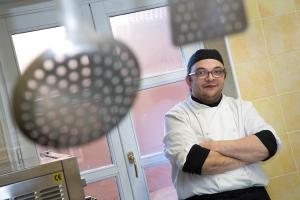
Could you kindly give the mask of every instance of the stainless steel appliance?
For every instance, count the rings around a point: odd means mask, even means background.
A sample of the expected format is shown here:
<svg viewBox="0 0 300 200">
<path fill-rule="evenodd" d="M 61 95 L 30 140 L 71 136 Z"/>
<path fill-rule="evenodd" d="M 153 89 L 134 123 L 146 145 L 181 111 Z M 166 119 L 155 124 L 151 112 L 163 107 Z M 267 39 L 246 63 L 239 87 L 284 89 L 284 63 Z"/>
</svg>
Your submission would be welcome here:
<svg viewBox="0 0 300 200">
<path fill-rule="evenodd" d="M 0 175 L 0 200 L 80 200 L 85 199 L 84 195 L 83 186 L 76 158 L 75 157 L 63 154 L 59 154 L 48 152 L 46 152 L 41 155 L 41 164 L 37 166 L 2 175 Z"/>
</svg>

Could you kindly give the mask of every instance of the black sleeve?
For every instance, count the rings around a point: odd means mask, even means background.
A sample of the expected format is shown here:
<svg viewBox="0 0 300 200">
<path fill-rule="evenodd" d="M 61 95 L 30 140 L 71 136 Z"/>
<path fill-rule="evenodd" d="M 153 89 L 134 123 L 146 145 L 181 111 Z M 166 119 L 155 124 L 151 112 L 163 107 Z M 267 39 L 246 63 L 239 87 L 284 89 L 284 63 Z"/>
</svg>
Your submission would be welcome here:
<svg viewBox="0 0 300 200">
<path fill-rule="evenodd" d="M 267 130 L 263 130 L 255 134 L 265 146 L 268 149 L 269 155 L 266 159 L 262 160 L 265 161 L 272 157 L 276 153 L 277 149 L 277 143 L 275 138 L 271 131 Z"/>
<path fill-rule="evenodd" d="M 204 148 L 199 145 L 195 144 L 196 145 L 193 145 L 188 154 L 186 158 L 186 161 L 184 165 L 182 170 L 185 172 L 190 173 L 201 175 L 201 173 L 202 167 L 210 151 L 209 149 Z"/>
</svg>

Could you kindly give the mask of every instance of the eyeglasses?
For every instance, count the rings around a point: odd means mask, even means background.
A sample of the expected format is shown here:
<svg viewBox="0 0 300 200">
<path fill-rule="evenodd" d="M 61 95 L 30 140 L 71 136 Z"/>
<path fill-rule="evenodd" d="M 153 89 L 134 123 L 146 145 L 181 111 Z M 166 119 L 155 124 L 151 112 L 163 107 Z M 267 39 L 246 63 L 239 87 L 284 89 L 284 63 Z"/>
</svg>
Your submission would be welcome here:
<svg viewBox="0 0 300 200">
<path fill-rule="evenodd" d="M 188 74 L 188 76 L 190 76 L 194 75 L 198 78 L 203 79 L 208 77 L 211 73 L 214 78 L 218 78 L 222 77 L 226 74 L 226 70 L 224 68 L 218 67 L 216 68 L 215 68 L 211 71 L 209 71 L 205 69 L 202 68 Z"/>
</svg>

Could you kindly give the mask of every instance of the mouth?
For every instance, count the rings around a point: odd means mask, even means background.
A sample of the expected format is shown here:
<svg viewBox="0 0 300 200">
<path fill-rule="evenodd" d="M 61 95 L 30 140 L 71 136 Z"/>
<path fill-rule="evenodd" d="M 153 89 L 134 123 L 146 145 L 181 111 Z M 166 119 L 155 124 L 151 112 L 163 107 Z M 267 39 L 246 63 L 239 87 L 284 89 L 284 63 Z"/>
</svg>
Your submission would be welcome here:
<svg viewBox="0 0 300 200">
<path fill-rule="evenodd" d="M 208 88 L 209 89 L 217 87 L 217 85 L 215 84 L 208 84 L 210 85 L 205 85 L 204 88 Z"/>
</svg>

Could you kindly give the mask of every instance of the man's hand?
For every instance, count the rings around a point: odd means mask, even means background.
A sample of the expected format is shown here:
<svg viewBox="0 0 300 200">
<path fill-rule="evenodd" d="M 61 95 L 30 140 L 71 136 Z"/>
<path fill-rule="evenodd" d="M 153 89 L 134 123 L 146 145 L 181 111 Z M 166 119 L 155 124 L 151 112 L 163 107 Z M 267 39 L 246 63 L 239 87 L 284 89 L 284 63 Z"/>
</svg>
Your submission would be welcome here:
<svg viewBox="0 0 300 200">
<path fill-rule="evenodd" d="M 258 138 L 258 137 L 254 135 L 250 135 L 250 136 L 235 140 L 231 140 L 211 141 L 206 141 L 199 144 L 199 145 L 212 151 L 214 151 L 219 153 L 225 156 L 251 163 L 263 160 L 268 157 L 269 153 L 268 150 Z"/>
<path fill-rule="evenodd" d="M 228 171 L 234 170 L 246 165 L 250 163 L 244 161 L 226 156 L 223 155 L 217 152 L 211 150 L 208 155 L 203 165 L 201 170 L 202 172 L 202 174 L 215 174 L 222 173 Z"/>
</svg>

